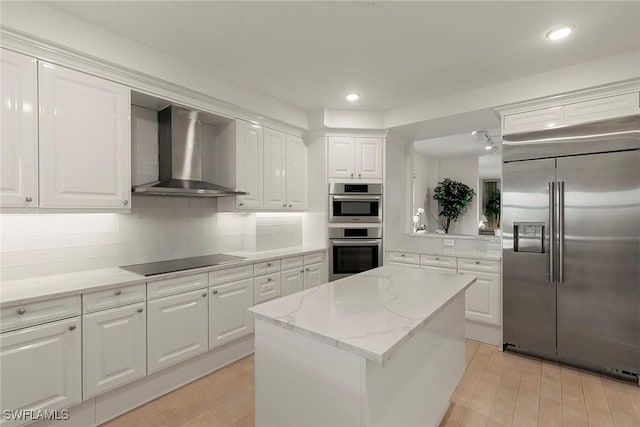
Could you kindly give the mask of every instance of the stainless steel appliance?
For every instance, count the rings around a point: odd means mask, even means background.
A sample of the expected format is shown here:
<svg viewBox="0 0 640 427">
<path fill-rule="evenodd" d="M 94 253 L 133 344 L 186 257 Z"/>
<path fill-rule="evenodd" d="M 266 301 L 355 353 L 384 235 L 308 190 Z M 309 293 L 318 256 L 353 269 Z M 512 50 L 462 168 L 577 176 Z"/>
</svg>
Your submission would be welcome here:
<svg viewBox="0 0 640 427">
<path fill-rule="evenodd" d="M 329 189 L 329 223 L 382 223 L 382 184 L 362 184 L 340 183 L 331 183 Z"/>
<path fill-rule="evenodd" d="M 175 106 L 170 106 L 158 112 L 159 136 L 159 181 L 132 187 L 135 194 L 150 195 L 214 197 L 240 195 L 244 195 L 248 193 L 229 188 L 209 182 L 203 180 L 203 162 L 202 151 L 213 142 L 202 139 L 201 125 L 202 121 L 215 125 L 224 120 L 217 116 L 207 113 L 187 109 Z"/>
<path fill-rule="evenodd" d="M 166 273 L 191 269 L 225 264 L 229 264 L 245 260 L 246 258 L 224 254 L 214 254 L 203 256 L 186 258 L 171 260 L 138 264 L 122 266 L 119 268 L 145 276 L 149 276 Z"/>
<path fill-rule="evenodd" d="M 629 117 L 591 124 L 503 137 L 503 237 L 504 349 L 531 354 L 637 381 L 640 370 L 640 117 Z"/>
<path fill-rule="evenodd" d="M 335 228 L 329 228 L 329 262 L 330 266 L 329 277 L 330 281 L 336 280 L 354 274 L 378 267 L 382 265 L 382 227 L 359 228 L 337 227 Z"/>
</svg>

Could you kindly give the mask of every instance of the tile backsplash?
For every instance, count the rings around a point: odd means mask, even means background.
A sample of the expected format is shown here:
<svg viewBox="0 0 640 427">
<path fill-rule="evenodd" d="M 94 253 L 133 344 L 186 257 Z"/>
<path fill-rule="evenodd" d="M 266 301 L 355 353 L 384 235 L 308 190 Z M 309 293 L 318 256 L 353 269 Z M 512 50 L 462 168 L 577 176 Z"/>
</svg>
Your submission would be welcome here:
<svg viewBox="0 0 640 427">
<path fill-rule="evenodd" d="M 302 245 L 302 214 L 264 214 L 218 213 L 216 198 L 201 198 L 133 196 L 131 213 L 47 213 L 45 209 L 35 213 L 4 213 L 0 215 L 0 256 L 2 280 L 8 280 L 115 266 L 224 252 L 268 250 Z M 132 106 L 132 183 L 136 185 L 158 180 L 158 155 L 157 124 L 155 111 Z"/>
</svg>

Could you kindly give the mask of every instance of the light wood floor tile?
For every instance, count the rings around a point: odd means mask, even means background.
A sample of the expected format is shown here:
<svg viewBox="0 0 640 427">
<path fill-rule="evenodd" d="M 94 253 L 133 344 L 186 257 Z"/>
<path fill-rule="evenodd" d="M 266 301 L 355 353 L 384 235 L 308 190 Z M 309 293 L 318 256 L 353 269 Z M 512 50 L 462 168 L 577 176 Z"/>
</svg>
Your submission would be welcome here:
<svg viewBox="0 0 640 427">
<path fill-rule="evenodd" d="M 640 427 L 640 386 L 538 359 L 500 351 L 494 346 L 467 340 L 466 349 L 466 370 L 451 398 L 451 404 L 440 426 L 498 427 L 503 426 L 576 427 L 581 426 L 602 427 Z M 249 356 L 228 366 L 150 402 L 103 425 L 109 427 L 250 427 L 255 425 L 254 404 L 254 357 Z"/>
</svg>

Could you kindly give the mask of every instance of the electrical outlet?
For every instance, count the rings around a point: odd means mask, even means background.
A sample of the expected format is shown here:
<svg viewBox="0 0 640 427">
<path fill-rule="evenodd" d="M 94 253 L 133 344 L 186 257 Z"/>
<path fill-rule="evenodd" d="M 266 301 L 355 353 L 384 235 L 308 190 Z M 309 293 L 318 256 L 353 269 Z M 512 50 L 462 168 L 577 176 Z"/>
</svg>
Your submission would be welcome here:
<svg viewBox="0 0 640 427">
<path fill-rule="evenodd" d="M 451 247 L 455 246 L 455 241 L 452 239 L 444 239 L 444 246 L 448 246 Z"/>
</svg>

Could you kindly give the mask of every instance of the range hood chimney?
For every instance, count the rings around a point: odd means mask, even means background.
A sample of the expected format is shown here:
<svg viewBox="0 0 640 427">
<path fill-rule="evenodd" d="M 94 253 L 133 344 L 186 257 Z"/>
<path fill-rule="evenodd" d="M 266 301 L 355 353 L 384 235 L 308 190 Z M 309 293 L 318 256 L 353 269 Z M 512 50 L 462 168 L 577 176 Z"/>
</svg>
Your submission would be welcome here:
<svg viewBox="0 0 640 427">
<path fill-rule="evenodd" d="M 198 116 L 203 113 L 171 105 L 158 112 L 159 134 L 159 181 L 149 183 L 133 187 L 133 192 L 137 194 L 179 196 L 219 197 L 223 196 L 244 195 L 248 193 L 203 181 L 202 172 L 202 147 L 203 143 L 201 129 L 201 122 Z"/>
</svg>

